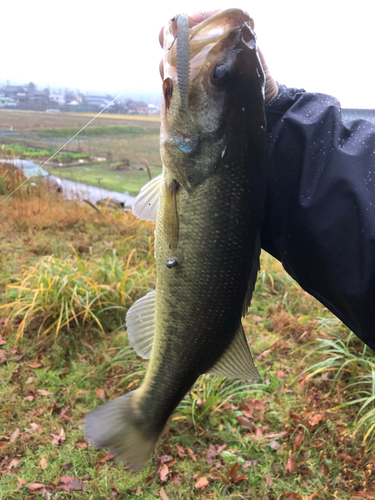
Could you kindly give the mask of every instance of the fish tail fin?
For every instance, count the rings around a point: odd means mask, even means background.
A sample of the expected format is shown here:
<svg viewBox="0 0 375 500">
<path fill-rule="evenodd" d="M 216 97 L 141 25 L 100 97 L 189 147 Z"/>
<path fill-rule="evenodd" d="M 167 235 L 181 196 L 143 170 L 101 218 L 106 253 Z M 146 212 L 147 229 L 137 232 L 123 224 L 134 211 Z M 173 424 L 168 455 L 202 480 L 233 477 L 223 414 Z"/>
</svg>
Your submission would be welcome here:
<svg viewBox="0 0 375 500">
<path fill-rule="evenodd" d="M 134 402 L 134 395 L 136 391 L 134 391 L 108 402 L 89 413 L 85 418 L 86 434 L 89 441 L 97 448 L 106 448 L 113 454 L 117 455 L 121 459 L 131 468 L 136 472 L 142 469 L 152 453 L 160 432 L 151 431 Z"/>
</svg>

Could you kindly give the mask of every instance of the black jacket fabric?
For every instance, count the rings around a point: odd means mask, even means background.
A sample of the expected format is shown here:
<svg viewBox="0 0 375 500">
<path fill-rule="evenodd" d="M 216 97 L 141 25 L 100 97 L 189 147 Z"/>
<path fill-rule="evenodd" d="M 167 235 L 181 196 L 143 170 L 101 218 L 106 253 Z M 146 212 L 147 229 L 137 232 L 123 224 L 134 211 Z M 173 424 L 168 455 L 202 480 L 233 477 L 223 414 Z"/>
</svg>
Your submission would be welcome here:
<svg viewBox="0 0 375 500">
<path fill-rule="evenodd" d="M 279 86 L 279 96 L 266 107 L 269 141 L 268 192 L 262 238 L 262 247 L 283 263 L 285 269 L 303 288 L 326 306 L 369 346 L 375 349 L 375 125 L 363 120 L 343 121 L 339 102 L 334 97 Z"/>
</svg>

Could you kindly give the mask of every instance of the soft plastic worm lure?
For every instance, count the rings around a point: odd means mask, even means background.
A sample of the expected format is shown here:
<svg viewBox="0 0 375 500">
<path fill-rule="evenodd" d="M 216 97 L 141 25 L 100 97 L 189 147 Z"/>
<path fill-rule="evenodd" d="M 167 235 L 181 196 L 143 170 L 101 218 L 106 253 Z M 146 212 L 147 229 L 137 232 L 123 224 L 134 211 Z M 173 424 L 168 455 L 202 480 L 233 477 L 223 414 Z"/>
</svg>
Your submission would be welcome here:
<svg viewBox="0 0 375 500">
<path fill-rule="evenodd" d="M 187 16 L 183 15 L 179 15 L 177 22 L 177 26 L 178 30 L 177 35 L 177 81 L 180 94 L 181 108 L 182 112 L 187 112 L 188 101 L 187 103 L 190 77 L 190 58 L 189 35 L 189 25 Z"/>
</svg>

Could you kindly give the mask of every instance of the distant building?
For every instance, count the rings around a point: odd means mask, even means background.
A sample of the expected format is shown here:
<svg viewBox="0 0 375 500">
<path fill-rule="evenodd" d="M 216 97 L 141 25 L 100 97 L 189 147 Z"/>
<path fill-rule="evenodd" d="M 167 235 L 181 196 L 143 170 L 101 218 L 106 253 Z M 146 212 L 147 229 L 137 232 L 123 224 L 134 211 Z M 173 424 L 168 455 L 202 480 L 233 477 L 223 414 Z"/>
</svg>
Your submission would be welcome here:
<svg viewBox="0 0 375 500">
<path fill-rule="evenodd" d="M 128 113 L 131 114 L 148 115 L 148 106 L 144 102 L 130 101 L 127 105 Z"/>
<path fill-rule="evenodd" d="M 100 109 L 104 109 L 107 105 L 110 108 L 114 106 L 114 104 L 109 104 L 113 101 L 113 97 L 109 95 L 104 96 L 96 95 L 86 95 L 85 97 L 84 95 L 84 100 L 85 104 L 92 106 L 94 106 Z"/>
<path fill-rule="evenodd" d="M 7 97 L 3 95 L 0 95 L 0 108 L 15 108 L 17 105 L 17 101 L 11 97 Z"/>
<path fill-rule="evenodd" d="M 50 102 L 58 105 L 63 106 L 65 103 L 65 94 L 63 90 L 61 89 L 57 90 L 51 90 L 49 96 L 49 98 Z"/>
<path fill-rule="evenodd" d="M 17 103 L 21 103 L 26 102 L 28 101 L 27 88 L 26 86 L 8 85 L 6 85 L 0 89 L 2 94 L 6 97 L 9 97 L 14 99 Z"/>
</svg>

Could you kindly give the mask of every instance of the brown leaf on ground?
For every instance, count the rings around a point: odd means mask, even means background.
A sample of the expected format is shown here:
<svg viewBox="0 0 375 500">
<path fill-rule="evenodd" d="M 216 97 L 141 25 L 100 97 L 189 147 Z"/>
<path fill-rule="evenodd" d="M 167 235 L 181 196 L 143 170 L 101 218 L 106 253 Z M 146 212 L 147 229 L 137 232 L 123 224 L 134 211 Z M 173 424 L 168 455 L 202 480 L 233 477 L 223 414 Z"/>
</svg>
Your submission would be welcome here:
<svg viewBox="0 0 375 500">
<path fill-rule="evenodd" d="M 240 463 L 236 462 L 229 471 L 227 477 L 230 478 L 235 475 L 239 468 L 239 464 Z"/>
<path fill-rule="evenodd" d="M 260 360 L 271 352 L 273 351 L 270 349 L 268 349 L 264 351 L 257 356 L 256 355 L 256 360 Z"/>
<path fill-rule="evenodd" d="M 272 476 L 268 473 L 266 475 L 266 485 L 270 488 L 271 488 L 273 484 L 273 480 Z"/>
<path fill-rule="evenodd" d="M 185 453 L 184 449 L 181 445 L 177 444 L 176 445 L 176 449 L 177 453 L 180 458 L 185 458 Z"/>
<path fill-rule="evenodd" d="M 39 425 L 34 422 L 31 422 L 30 425 L 31 430 L 34 432 L 38 430 L 39 429 Z"/>
<path fill-rule="evenodd" d="M 192 449 L 188 447 L 186 449 L 191 459 L 195 462 L 196 462 L 196 457 Z"/>
<path fill-rule="evenodd" d="M 177 488 L 179 484 L 179 480 L 178 473 L 174 471 L 175 472 L 171 472 L 172 481 L 175 488 Z"/>
<path fill-rule="evenodd" d="M 297 448 L 300 446 L 303 441 L 303 433 L 304 432 L 300 431 L 299 432 L 297 435 L 293 444 L 293 453 L 296 452 Z"/>
<path fill-rule="evenodd" d="M 281 500 L 302 500 L 302 497 L 298 494 L 294 492 L 287 492 L 283 494 L 281 498 L 283 499 Z"/>
<path fill-rule="evenodd" d="M 95 352 L 95 350 L 92 345 L 91 345 L 85 341 L 83 340 L 81 340 L 81 342 L 84 346 L 89 348 L 94 354 Z"/>
<path fill-rule="evenodd" d="M 308 496 L 308 500 L 313 500 L 319 493 L 319 492 L 323 490 L 325 488 L 321 488 L 319 489 L 312 494 Z"/>
<path fill-rule="evenodd" d="M 254 400 L 250 399 L 245 403 L 248 409 L 250 410 L 261 411 L 266 409 L 267 402 L 268 404 L 270 400 L 270 398 L 268 397 L 263 400 Z"/>
<path fill-rule="evenodd" d="M 24 485 L 26 484 L 26 482 L 23 478 L 19 477 L 17 477 L 17 479 L 19 483 L 19 484 Z"/>
<path fill-rule="evenodd" d="M 97 388 L 96 387 L 95 392 L 98 398 L 103 399 L 101 400 L 105 401 L 105 393 L 104 389 L 100 388 Z"/>
<path fill-rule="evenodd" d="M 50 434 L 53 438 L 52 443 L 54 445 L 61 445 L 66 439 L 65 433 L 63 427 L 62 429 L 61 427 L 60 432 L 58 435 L 52 433 Z"/>
<path fill-rule="evenodd" d="M 243 427 L 251 430 L 255 430 L 256 425 L 247 418 L 248 417 L 239 416 L 235 418 L 240 424 Z"/>
<path fill-rule="evenodd" d="M 158 471 L 160 476 L 160 480 L 163 482 L 165 482 L 167 479 L 169 475 L 169 469 L 167 465 L 165 464 L 161 464 L 159 467 Z"/>
<path fill-rule="evenodd" d="M 79 439 L 81 440 L 77 440 L 74 444 L 79 448 L 83 449 L 88 447 L 88 443 L 83 439 Z"/>
<path fill-rule="evenodd" d="M 323 461 L 320 465 L 319 469 L 322 475 L 326 476 L 326 478 L 329 474 L 329 471 L 327 466 Z"/>
<path fill-rule="evenodd" d="M 169 498 L 165 491 L 163 487 L 161 487 L 160 492 L 160 498 L 163 500 L 169 500 Z"/>
<path fill-rule="evenodd" d="M 10 442 L 14 442 L 18 437 L 20 433 L 20 429 L 18 427 L 12 434 L 9 439 Z"/>
<path fill-rule="evenodd" d="M 37 493 L 44 489 L 45 487 L 45 485 L 41 483 L 37 482 L 33 483 L 29 483 L 31 484 L 27 485 L 27 488 L 30 492 Z"/>
<path fill-rule="evenodd" d="M 282 379 L 285 378 L 285 372 L 282 370 L 278 370 L 276 374 L 276 375 L 278 379 Z"/>
<path fill-rule="evenodd" d="M 97 461 L 97 463 L 104 463 L 114 458 L 114 455 L 106 453 L 100 457 Z"/>
<path fill-rule="evenodd" d="M 33 362 L 28 363 L 28 366 L 34 369 L 38 368 L 42 366 L 42 363 L 41 363 L 37 361 L 33 361 Z"/>
<path fill-rule="evenodd" d="M 198 490 L 200 490 L 206 487 L 209 483 L 206 477 L 202 477 L 198 479 L 198 480 L 195 484 L 195 488 Z"/>
<path fill-rule="evenodd" d="M 13 459 L 12 459 L 8 467 L 8 469 L 14 468 L 15 467 L 19 464 L 20 460 L 19 458 L 15 458 Z"/>
<path fill-rule="evenodd" d="M 232 477 L 231 481 L 234 483 L 236 483 L 242 480 L 248 480 L 248 477 L 247 476 L 242 474 L 243 475 L 236 475 Z"/>
<path fill-rule="evenodd" d="M 36 377 L 31 376 L 27 379 L 26 384 L 28 385 L 33 382 L 34 382 L 35 378 Z"/>
<path fill-rule="evenodd" d="M 73 477 L 67 476 L 62 476 L 58 481 L 65 484 L 59 486 L 59 489 L 61 489 L 65 491 L 70 491 L 83 490 L 84 488 L 84 483 Z"/>
<path fill-rule="evenodd" d="M 55 395 L 53 394 L 55 393 L 44 390 L 37 390 L 38 393 L 42 396 L 46 396 Z"/>
<path fill-rule="evenodd" d="M 254 467 L 258 464 L 259 460 L 257 459 L 255 460 L 245 461 L 243 465 L 243 466 L 246 470 L 248 468 Z"/>
<path fill-rule="evenodd" d="M 4 345 L 8 342 L 4 340 L 2 336 L 2 334 L 0 334 L 0 345 Z"/>
<path fill-rule="evenodd" d="M 6 361 L 5 351 L 1 349 L 0 350 L 0 365 L 5 363 L 7 360 Z"/>
<path fill-rule="evenodd" d="M 118 493 L 120 490 L 116 483 L 112 483 L 111 485 L 111 489 L 113 489 L 117 491 Z"/>
<path fill-rule="evenodd" d="M 316 425 L 323 419 L 323 415 L 318 413 L 318 414 L 313 415 L 308 418 L 308 420 L 311 426 L 315 426 Z"/>
<path fill-rule="evenodd" d="M 44 471 L 47 468 L 48 464 L 47 460 L 46 459 L 44 455 L 41 459 L 40 464 L 41 467 Z"/>
<path fill-rule="evenodd" d="M 289 456 L 287 461 L 284 465 L 285 471 L 290 474 L 291 474 L 294 472 L 295 468 L 295 461 L 292 456 L 291 452 L 289 452 Z"/>
<path fill-rule="evenodd" d="M 145 488 L 147 488 L 152 482 L 154 478 L 154 475 L 150 475 L 152 476 L 148 476 L 146 479 L 145 484 Z"/>
<path fill-rule="evenodd" d="M 272 440 L 269 444 L 269 446 L 273 449 L 277 451 L 283 447 L 281 444 L 274 440 Z"/>
</svg>

